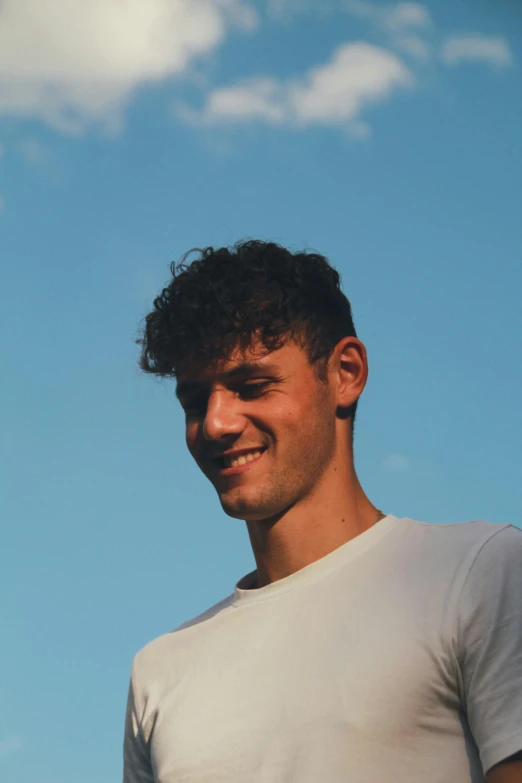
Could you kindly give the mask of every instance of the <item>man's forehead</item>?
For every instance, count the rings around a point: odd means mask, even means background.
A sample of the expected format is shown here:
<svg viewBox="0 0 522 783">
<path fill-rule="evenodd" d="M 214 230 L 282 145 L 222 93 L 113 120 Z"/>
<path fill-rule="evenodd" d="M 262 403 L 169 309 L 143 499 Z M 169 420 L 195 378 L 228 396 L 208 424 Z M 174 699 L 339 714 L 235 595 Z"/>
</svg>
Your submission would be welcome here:
<svg viewBox="0 0 522 783">
<path fill-rule="evenodd" d="M 214 360 L 194 360 L 187 363 L 177 375 L 177 394 L 192 387 L 203 385 L 216 381 L 221 382 L 266 373 L 280 374 L 288 363 L 288 349 L 293 349 L 301 350 L 291 341 L 287 341 L 281 347 L 271 350 L 261 346 L 250 347 L 243 349 L 237 348 L 226 358 L 221 358 Z"/>
<path fill-rule="evenodd" d="M 278 351 L 266 351 L 262 353 L 243 352 L 235 354 L 231 357 L 210 361 L 192 361 L 177 375 L 178 385 L 187 382 L 207 381 L 211 379 L 225 379 L 237 377 L 254 373 L 258 371 L 274 371 L 281 368 L 277 357 Z"/>
</svg>

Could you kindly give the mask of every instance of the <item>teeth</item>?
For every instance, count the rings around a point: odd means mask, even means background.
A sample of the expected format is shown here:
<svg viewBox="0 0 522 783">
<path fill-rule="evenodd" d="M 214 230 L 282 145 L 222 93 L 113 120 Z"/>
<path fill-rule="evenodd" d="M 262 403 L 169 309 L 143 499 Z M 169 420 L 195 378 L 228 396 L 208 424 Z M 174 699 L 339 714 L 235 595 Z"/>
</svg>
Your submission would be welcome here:
<svg viewBox="0 0 522 783">
<path fill-rule="evenodd" d="M 242 465 L 248 462 L 252 461 L 261 455 L 262 451 L 260 450 L 256 450 L 240 456 L 236 458 L 231 458 L 225 457 L 225 467 L 234 467 Z"/>
</svg>

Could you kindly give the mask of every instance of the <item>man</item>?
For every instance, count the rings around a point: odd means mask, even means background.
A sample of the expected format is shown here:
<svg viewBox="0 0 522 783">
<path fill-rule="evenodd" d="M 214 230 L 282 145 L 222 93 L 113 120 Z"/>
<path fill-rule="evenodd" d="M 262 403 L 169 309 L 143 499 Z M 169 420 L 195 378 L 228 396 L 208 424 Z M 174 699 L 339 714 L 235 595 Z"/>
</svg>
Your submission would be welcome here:
<svg viewBox="0 0 522 783">
<path fill-rule="evenodd" d="M 145 320 L 141 369 L 177 380 L 177 395 L 185 414 L 187 449 L 212 484 L 227 515 L 245 520 L 257 567 L 237 582 L 233 593 L 200 615 L 148 644 L 134 657 L 124 740 L 124 783 L 479 783 L 522 783 L 522 667 L 522 532 L 513 526 L 478 522 L 444 525 L 427 524 L 382 513 L 364 494 L 353 465 L 353 425 L 358 401 L 367 380 L 367 352 L 355 332 L 349 302 L 339 288 L 339 275 L 320 254 L 290 252 L 275 244 L 249 240 L 230 249 L 205 249 L 193 263 L 181 262 Z"/>
</svg>

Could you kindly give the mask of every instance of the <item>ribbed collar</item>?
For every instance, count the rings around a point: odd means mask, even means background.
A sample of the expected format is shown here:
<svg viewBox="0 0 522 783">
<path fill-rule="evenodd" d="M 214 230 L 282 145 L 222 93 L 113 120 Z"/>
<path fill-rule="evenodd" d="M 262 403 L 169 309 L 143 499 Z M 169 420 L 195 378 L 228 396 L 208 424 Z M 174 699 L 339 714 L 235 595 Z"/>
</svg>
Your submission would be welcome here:
<svg viewBox="0 0 522 783">
<path fill-rule="evenodd" d="M 250 587 L 257 581 L 257 570 L 251 571 L 238 581 L 235 587 L 233 604 L 237 607 L 274 598 L 286 593 L 315 580 L 335 570 L 351 559 L 377 544 L 390 529 L 401 521 L 393 515 L 388 515 L 362 533 L 316 561 L 288 576 L 260 588 Z"/>
</svg>

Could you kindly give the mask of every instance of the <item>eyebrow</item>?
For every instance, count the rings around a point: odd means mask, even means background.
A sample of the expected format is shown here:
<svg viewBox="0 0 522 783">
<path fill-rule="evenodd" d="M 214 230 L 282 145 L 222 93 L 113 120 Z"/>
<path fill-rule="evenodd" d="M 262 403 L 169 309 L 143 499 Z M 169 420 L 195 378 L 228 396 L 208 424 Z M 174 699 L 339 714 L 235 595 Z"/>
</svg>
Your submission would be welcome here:
<svg viewBox="0 0 522 783">
<path fill-rule="evenodd" d="M 239 365 L 219 375 L 219 379 L 230 380 L 249 377 L 258 377 L 266 373 L 271 374 L 275 374 L 280 372 L 280 368 L 277 364 L 271 363 L 244 362 Z M 192 381 L 181 381 L 177 383 L 175 392 L 178 399 L 182 395 L 195 389 L 199 389 L 205 386 L 205 382 Z"/>
</svg>

